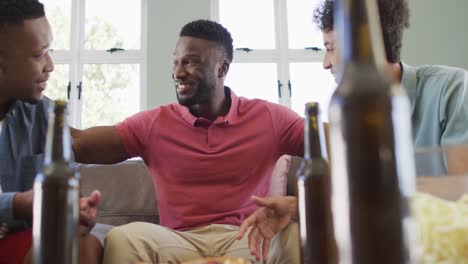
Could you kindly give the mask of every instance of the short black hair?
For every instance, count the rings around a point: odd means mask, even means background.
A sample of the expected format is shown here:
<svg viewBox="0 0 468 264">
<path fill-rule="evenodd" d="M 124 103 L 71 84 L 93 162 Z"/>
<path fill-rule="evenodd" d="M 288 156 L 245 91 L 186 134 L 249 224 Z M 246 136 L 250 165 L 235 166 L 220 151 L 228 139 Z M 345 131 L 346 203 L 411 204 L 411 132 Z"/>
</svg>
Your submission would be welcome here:
<svg viewBox="0 0 468 264">
<path fill-rule="evenodd" d="M 24 20 L 40 18 L 45 16 L 44 5 L 37 0 L 0 0 L 0 29 L 6 26 L 19 25 L 23 25 Z"/>
<path fill-rule="evenodd" d="M 379 9 L 379 15 L 381 23 L 386 56 L 387 60 L 391 63 L 396 63 L 400 62 L 400 55 L 402 44 L 404 30 L 409 27 L 409 22 L 410 12 L 407 0 L 377 0 Z M 323 31 L 326 32 L 333 30 L 334 0 L 325 0 L 320 7 L 314 11 L 314 19 L 319 28 Z"/>
<path fill-rule="evenodd" d="M 198 38 L 215 42 L 216 44 L 221 46 L 224 50 L 224 54 L 228 61 L 232 63 L 233 57 L 233 41 L 231 35 L 227 29 L 220 24 L 214 21 L 208 20 L 196 20 L 186 24 L 181 30 L 179 36 L 181 37 L 185 36 Z"/>
</svg>

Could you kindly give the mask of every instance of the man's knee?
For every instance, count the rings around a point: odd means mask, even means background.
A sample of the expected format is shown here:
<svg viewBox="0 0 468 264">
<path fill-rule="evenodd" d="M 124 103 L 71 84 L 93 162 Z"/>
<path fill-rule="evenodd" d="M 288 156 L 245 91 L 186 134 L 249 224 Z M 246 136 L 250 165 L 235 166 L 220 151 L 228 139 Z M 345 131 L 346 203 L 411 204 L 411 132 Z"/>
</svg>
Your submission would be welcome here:
<svg viewBox="0 0 468 264">
<path fill-rule="evenodd" d="M 110 231 L 106 238 L 104 243 L 105 247 L 104 259 L 104 263 L 116 263 L 117 259 L 121 263 L 134 263 L 139 261 L 146 263 L 177 263 L 196 258 L 202 257 L 195 246 L 179 236 L 174 235 L 173 231 L 161 226 L 147 223 L 132 223 L 120 227 L 116 227 Z"/>
<path fill-rule="evenodd" d="M 142 259 L 137 251 L 139 247 L 132 245 L 132 236 L 135 236 L 137 234 L 131 233 L 135 230 L 139 223 L 132 223 L 126 225 L 115 227 L 108 233 L 104 240 L 104 250 L 103 263 L 135 263 L 140 261 L 150 263 L 147 259 Z"/>
<path fill-rule="evenodd" d="M 105 245 L 107 245 L 115 241 L 119 241 L 124 237 L 126 236 L 126 232 L 123 232 L 122 228 L 120 227 L 116 227 L 109 231 L 109 232 L 106 236 L 104 242 L 105 240 Z"/>
<path fill-rule="evenodd" d="M 127 225 L 119 226 L 115 227 L 109 231 L 104 240 L 104 244 L 106 249 L 110 247 L 118 246 L 122 244 L 125 244 L 129 242 L 129 235 L 135 234 L 133 231 L 138 227 L 135 227 L 141 223 L 136 222 L 135 223 L 125 224 Z"/>
<path fill-rule="evenodd" d="M 79 243 L 80 243 L 79 248 L 79 263 L 93 264 L 94 263 L 98 264 L 101 263 L 103 250 L 102 245 L 99 239 L 94 236 L 95 235 L 88 234 L 87 236 L 81 237 Z"/>
<path fill-rule="evenodd" d="M 150 223 L 142 222 L 133 222 L 131 223 L 120 226 L 117 226 L 111 229 L 107 235 L 105 240 L 116 237 L 123 238 L 130 236 L 137 235 L 141 233 L 142 232 L 146 232 L 150 229 L 147 227 L 151 227 L 151 229 L 153 229 L 158 226 Z"/>
<path fill-rule="evenodd" d="M 273 238 L 270 248 L 270 253 L 268 259 L 268 263 L 281 264 L 300 264 L 300 248 L 299 231 L 299 227 L 298 223 L 294 222 L 289 224 L 286 228 L 279 233 Z"/>
</svg>

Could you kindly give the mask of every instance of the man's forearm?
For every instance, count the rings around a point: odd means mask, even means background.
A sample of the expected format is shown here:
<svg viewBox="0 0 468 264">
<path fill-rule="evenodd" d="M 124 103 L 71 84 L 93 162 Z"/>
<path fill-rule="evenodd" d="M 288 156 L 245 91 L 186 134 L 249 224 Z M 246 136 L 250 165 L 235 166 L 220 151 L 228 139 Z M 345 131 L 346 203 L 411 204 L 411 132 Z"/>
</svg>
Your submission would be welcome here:
<svg viewBox="0 0 468 264">
<path fill-rule="evenodd" d="M 117 130 L 115 126 L 101 126 L 97 127 L 93 127 L 83 130 L 78 130 L 71 127 L 71 133 L 73 140 L 73 149 L 75 157 L 75 161 L 81 163 L 111 164 L 121 162 L 128 158 Z"/>
<path fill-rule="evenodd" d="M 19 192 L 14 196 L 13 205 L 13 212 L 15 219 L 31 219 L 32 217 L 33 205 L 33 192 L 31 189 L 30 191 L 24 192 Z"/>
</svg>

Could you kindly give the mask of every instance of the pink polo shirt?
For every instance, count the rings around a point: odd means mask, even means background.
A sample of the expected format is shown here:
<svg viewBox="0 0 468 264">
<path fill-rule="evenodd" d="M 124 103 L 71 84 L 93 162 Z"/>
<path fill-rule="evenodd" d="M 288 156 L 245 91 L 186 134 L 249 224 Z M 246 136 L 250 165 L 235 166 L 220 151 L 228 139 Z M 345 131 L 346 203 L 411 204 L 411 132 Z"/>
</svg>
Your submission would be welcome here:
<svg viewBox="0 0 468 264">
<path fill-rule="evenodd" d="M 119 132 L 125 149 L 129 156 L 143 158 L 153 178 L 156 193 L 161 225 L 178 230 L 187 229 L 210 224 L 227 224 L 239 226 L 243 220 L 257 208 L 251 201 L 252 194 L 263 197 L 268 193 L 272 171 L 278 158 L 284 154 L 303 155 L 304 125 L 303 119 L 291 110 L 283 106 L 256 99 L 252 100 L 237 96 L 231 91 L 231 106 L 227 115 L 218 117 L 213 123 L 206 119 L 193 116 L 187 108 L 176 103 L 163 106 L 139 113 L 116 125 Z"/>
</svg>

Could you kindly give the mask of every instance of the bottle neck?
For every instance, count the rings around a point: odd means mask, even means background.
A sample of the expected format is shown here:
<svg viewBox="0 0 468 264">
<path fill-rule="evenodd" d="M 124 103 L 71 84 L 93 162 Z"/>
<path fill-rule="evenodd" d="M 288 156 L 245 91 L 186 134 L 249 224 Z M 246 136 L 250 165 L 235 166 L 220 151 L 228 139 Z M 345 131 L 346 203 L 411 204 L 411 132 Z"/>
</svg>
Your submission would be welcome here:
<svg viewBox="0 0 468 264">
<path fill-rule="evenodd" d="M 336 27 L 338 33 L 338 42 L 342 44 L 341 52 L 343 56 L 343 62 L 346 64 L 371 64 L 376 66 L 380 70 L 384 70 L 385 64 L 385 55 L 377 3 L 376 0 L 339 0 L 335 9 Z"/>
<path fill-rule="evenodd" d="M 47 137 L 46 142 L 45 165 L 58 161 L 64 161 L 68 162 L 71 161 L 71 140 L 70 131 L 66 119 L 65 108 L 58 108 L 56 107 L 54 111 L 49 114 L 49 120 Z"/>
<path fill-rule="evenodd" d="M 324 136 L 322 123 L 320 121 L 318 109 L 318 104 L 317 107 L 312 107 L 306 106 L 305 130 L 304 137 L 305 141 L 304 148 L 304 159 L 308 160 L 320 158 L 327 159 L 326 145 L 323 143 Z"/>
</svg>

